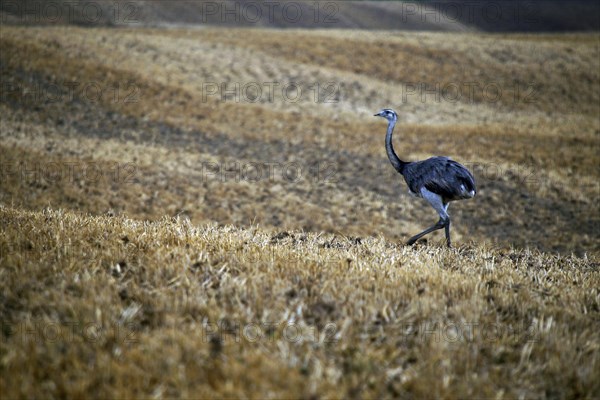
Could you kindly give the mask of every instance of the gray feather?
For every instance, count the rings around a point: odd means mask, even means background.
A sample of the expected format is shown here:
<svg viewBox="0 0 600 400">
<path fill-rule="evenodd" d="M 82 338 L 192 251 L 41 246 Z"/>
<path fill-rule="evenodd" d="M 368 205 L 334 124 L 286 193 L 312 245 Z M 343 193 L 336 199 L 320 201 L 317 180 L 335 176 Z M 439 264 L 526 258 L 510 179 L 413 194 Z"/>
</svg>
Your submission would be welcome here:
<svg viewBox="0 0 600 400">
<path fill-rule="evenodd" d="M 430 191 L 439 195 L 447 202 L 455 200 L 471 198 L 476 194 L 475 180 L 471 173 L 463 166 L 447 157 L 433 157 L 426 160 L 415 162 L 411 162 L 404 166 L 403 175 L 405 180 L 411 191 L 418 194 L 423 187 Z"/>
</svg>

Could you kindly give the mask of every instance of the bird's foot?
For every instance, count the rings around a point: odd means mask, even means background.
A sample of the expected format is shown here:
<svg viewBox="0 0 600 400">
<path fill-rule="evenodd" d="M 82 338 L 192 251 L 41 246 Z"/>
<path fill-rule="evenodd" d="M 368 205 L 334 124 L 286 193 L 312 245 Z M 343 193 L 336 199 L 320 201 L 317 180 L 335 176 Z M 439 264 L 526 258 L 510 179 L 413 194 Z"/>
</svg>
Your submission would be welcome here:
<svg viewBox="0 0 600 400">
<path fill-rule="evenodd" d="M 422 238 L 416 238 L 418 239 L 410 238 L 406 243 L 407 246 L 413 246 Z M 422 244 L 426 244 L 427 243 L 427 239 L 423 239 L 419 242 Z"/>
</svg>

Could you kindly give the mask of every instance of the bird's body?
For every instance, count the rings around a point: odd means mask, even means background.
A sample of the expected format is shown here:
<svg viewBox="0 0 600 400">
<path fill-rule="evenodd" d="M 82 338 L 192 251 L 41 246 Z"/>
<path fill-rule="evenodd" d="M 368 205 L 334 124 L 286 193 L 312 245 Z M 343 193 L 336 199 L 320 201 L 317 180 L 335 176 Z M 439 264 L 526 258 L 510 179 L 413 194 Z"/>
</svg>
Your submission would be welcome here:
<svg viewBox="0 0 600 400">
<path fill-rule="evenodd" d="M 475 183 L 473 177 L 465 167 L 453 160 L 447 157 L 434 157 L 421 161 L 407 163 L 402 174 L 409 188 L 410 193 L 420 197 L 420 192 L 423 187 L 432 192 L 440 195 L 445 202 L 471 198 L 475 195 Z"/>
<path fill-rule="evenodd" d="M 434 207 L 440 216 L 440 220 L 431 227 L 409 239 L 408 244 L 413 244 L 423 236 L 437 229 L 445 228 L 447 246 L 451 246 L 450 235 L 450 218 L 447 212 L 449 202 L 459 200 L 473 198 L 476 193 L 476 187 L 473 175 L 461 164 L 446 157 L 433 157 L 422 161 L 412 162 L 402 161 L 396 154 L 393 148 L 392 141 L 393 130 L 398 116 L 393 110 L 385 109 L 374 115 L 384 117 L 389 121 L 386 137 L 386 150 L 390 161 L 393 166 L 404 178 L 411 194 L 425 199 Z"/>
</svg>

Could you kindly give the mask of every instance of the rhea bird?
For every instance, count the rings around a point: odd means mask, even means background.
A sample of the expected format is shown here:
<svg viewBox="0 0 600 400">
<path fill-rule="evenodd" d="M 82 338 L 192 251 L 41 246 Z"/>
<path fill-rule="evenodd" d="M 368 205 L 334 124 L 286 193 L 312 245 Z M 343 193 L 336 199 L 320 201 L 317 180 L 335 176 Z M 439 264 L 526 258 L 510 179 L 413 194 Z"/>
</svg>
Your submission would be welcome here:
<svg viewBox="0 0 600 400">
<path fill-rule="evenodd" d="M 385 142 L 388 157 L 395 170 L 403 176 L 409 189 L 409 194 L 425 199 L 438 213 L 440 217 L 438 222 L 408 240 L 407 245 L 411 245 L 424 236 L 434 231 L 444 228 L 447 246 L 451 248 L 450 229 L 450 218 L 447 211 L 450 201 L 469 199 L 476 195 L 476 187 L 474 178 L 469 170 L 459 163 L 447 157 L 433 157 L 422 161 L 408 162 L 401 160 L 395 152 L 392 143 L 393 131 L 398 118 L 396 112 L 390 109 L 383 109 L 374 116 L 385 118 L 388 122 L 387 132 Z"/>
</svg>

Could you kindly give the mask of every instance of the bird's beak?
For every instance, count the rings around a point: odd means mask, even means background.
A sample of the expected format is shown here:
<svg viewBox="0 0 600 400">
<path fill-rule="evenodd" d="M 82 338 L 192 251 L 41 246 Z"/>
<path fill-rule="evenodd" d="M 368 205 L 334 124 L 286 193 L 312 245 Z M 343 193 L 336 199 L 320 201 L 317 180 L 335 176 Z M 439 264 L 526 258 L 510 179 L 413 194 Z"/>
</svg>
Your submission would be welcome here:
<svg viewBox="0 0 600 400">
<path fill-rule="evenodd" d="M 380 113 L 376 113 L 378 114 L 374 114 L 374 116 L 380 116 Z"/>
</svg>

